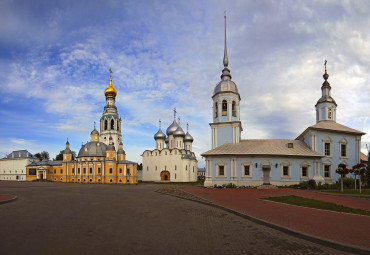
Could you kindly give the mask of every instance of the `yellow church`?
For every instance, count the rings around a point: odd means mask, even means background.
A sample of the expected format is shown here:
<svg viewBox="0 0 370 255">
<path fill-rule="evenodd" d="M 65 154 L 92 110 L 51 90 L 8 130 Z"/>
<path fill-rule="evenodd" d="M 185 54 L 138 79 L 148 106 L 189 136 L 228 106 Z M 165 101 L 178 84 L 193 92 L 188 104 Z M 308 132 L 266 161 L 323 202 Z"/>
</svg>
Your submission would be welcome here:
<svg viewBox="0 0 370 255">
<path fill-rule="evenodd" d="M 123 149 L 121 130 L 121 123 L 115 103 L 117 92 L 112 83 L 112 78 L 110 74 L 109 86 L 105 89 L 106 104 L 100 122 L 100 133 L 94 128 L 90 135 L 90 141 L 82 145 L 76 158 L 74 159 L 67 140 L 65 149 L 63 152 L 63 161 L 44 160 L 32 163 L 27 166 L 27 181 L 40 180 L 46 180 L 58 182 L 79 183 L 104 183 L 133 184 L 137 183 L 137 163 L 126 160 L 125 152 Z"/>
</svg>

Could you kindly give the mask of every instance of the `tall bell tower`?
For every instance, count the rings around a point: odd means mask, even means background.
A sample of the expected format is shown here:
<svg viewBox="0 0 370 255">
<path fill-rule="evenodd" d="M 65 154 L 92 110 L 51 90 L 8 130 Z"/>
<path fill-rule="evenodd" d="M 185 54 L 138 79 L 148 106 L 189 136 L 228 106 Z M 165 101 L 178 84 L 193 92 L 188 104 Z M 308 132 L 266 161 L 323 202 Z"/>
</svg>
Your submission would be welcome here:
<svg viewBox="0 0 370 255">
<path fill-rule="evenodd" d="M 112 137 L 113 144 L 118 151 L 119 146 L 118 146 L 121 142 L 122 138 L 121 131 L 121 119 L 118 114 L 117 109 L 115 105 L 115 100 L 117 93 L 115 89 L 112 84 L 112 79 L 111 75 L 112 71 L 110 68 L 110 75 L 109 84 L 107 88 L 105 89 L 106 105 L 103 112 L 102 116 L 100 119 L 100 138 L 99 140 L 109 146 L 109 138 Z"/>
<path fill-rule="evenodd" d="M 213 123 L 210 123 L 212 131 L 212 149 L 213 149 L 223 144 L 230 143 L 239 143 L 241 138 L 242 125 L 240 119 L 240 95 L 236 84 L 230 79 L 232 78 L 228 66 L 229 61 L 227 56 L 226 25 L 226 13 L 225 15 L 225 39 L 223 63 L 224 67 L 222 71 L 221 80 L 214 88 L 214 92 L 212 97 L 213 101 Z"/>
</svg>

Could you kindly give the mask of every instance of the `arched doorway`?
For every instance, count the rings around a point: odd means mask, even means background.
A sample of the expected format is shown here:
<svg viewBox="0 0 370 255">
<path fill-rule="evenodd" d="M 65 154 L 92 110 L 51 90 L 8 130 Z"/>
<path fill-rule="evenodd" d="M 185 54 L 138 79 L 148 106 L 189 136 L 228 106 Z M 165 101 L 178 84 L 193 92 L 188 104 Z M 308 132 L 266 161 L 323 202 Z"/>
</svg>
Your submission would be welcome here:
<svg viewBox="0 0 370 255">
<path fill-rule="evenodd" d="M 161 181 L 170 181 L 170 173 L 167 171 L 163 171 L 160 173 L 161 179 Z"/>
</svg>

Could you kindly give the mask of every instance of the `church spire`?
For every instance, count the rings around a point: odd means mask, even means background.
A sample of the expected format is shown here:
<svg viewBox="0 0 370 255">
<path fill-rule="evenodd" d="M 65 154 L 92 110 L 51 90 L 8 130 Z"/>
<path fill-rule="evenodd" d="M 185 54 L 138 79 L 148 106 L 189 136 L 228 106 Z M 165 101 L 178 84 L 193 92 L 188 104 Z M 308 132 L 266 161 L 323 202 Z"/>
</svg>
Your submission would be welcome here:
<svg viewBox="0 0 370 255">
<path fill-rule="evenodd" d="M 320 99 L 317 102 L 315 106 L 316 108 L 316 120 L 317 122 L 321 121 L 326 120 L 336 121 L 336 109 L 337 105 L 335 101 L 331 96 L 331 87 L 329 82 L 328 81 L 329 75 L 327 71 L 327 60 L 325 60 L 324 64 L 325 68 L 325 72 L 323 75 L 324 81 L 321 87 L 322 95 Z"/>
<path fill-rule="evenodd" d="M 225 35 L 224 50 L 224 56 L 223 61 L 224 67 L 228 67 L 228 63 L 227 48 L 227 44 L 226 29 L 226 11 L 224 12 L 225 26 Z"/>
<path fill-rule="evenodd" d="M 228 68 L 229 60 L 228 61 L 227 49 L 227 42 L 226 25 L 226 11 L 224 12 L 225 26 L 225 35 L 224 50 L 224 54 L 223 61 L 224 69 L 222 71 L 221 79 L 226 80 L 232 79 L 231 78 L 230 70 Z"/>
</svg>

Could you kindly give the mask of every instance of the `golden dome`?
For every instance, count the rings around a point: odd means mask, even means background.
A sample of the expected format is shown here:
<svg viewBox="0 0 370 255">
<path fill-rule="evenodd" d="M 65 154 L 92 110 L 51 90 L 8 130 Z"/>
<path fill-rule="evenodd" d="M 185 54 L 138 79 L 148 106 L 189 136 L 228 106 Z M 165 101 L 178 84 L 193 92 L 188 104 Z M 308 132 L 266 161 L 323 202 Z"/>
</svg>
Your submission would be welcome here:
<svg viewBox="0 0 370 255">
<path fill-rule="evenodd" d="M 110 79 L 108 87 L 104 90 L 106 91 L 104 92 L 106 97 L 108 97 L 115 98 L 117 94 L 117 92 L 113 86 L 112 83 L 112 79 L 110 75 Z"/>
</svg>

